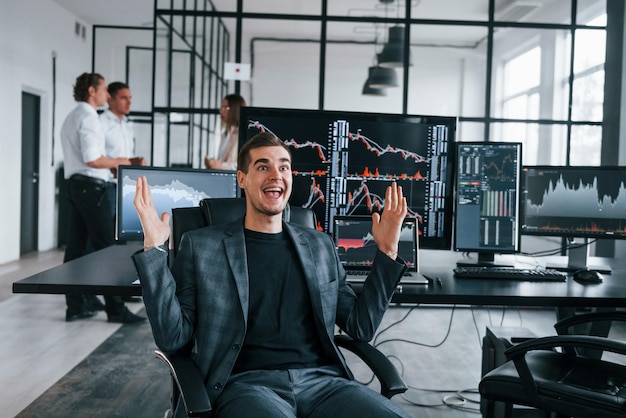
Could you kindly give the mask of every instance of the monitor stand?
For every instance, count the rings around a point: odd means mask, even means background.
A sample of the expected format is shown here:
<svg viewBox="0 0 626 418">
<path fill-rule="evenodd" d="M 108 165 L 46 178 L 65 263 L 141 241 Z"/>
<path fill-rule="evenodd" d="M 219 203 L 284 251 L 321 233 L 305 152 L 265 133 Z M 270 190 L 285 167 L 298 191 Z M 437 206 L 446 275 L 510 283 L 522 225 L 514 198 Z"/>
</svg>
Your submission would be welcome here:
<svg viewBox="0 0 626 418">
<path fill-rule="evenodd" d="M 611 267 L 605 264 L 598 264 L 590 263 L 590 259 L 594 259 L 596 257 L 589 257 L 589 243 L 587 238 L 584 238 L 582 243 L 576 243 L 573 239 L 570 243 L 570 247 L 568 250 L 567 261 L 563 262 L 555 262 L 551 261 L 546 263 L 546 268 L 567 272 L 576 272 L 574 271 L 585 269 L 597 271 L 604 274 L 611 274 Z"/>
<path fill-rule="evenodd" d="M 514 267 L 514 262 L 506 260 L 502 260 L 499 256 L 498 260 L 495 259 L 495 254 L 493 253 L 478 252 L 476 261 L 465 259 L 457 261 L 456 265 L 460 267 L 472 266 L 483 267 Z"/>
</svg>

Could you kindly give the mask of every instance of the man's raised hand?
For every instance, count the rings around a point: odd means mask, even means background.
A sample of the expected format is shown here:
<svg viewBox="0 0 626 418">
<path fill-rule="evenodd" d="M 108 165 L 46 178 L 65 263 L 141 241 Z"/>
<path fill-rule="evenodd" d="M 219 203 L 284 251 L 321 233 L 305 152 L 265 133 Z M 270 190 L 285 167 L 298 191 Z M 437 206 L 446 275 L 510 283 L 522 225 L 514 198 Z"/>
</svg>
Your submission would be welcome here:
<svg viewBox="0 0 626 418">
<path fill-rule="evenodd" d="M 406 198 L 403 196 L 402 187 L 393 182 L 386 190 L 384 207 L 382 215 L 375 213 L 372 216 L 373 223 L 372 228 L 372 234 L 379 250 L 393 259 L 397 258 L 398 250 L 398 244 L 402 224 L 407 212 L 407 205 Z"/>
<path fill-rule="evenodd" d="M 136 182 L 136 194 L 133 202 L 140 219 L 144 235 L 144 250 L 146 250 L 164 244 L 168 239 L 170 235 L 169 218 L 169 213 L 165 212 L 159 217 L 152 200 L 151 191 L 145 176 L 140 176 Z"/>
</svg>

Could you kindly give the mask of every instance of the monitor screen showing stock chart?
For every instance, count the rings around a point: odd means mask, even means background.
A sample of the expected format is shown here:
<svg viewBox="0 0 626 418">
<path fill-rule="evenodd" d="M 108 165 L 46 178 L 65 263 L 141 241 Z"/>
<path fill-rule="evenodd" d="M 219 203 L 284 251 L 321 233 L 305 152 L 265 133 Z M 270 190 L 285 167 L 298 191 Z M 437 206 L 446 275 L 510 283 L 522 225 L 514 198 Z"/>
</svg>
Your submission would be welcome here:
<svg viewBox="0 0 626 418">
<path fill-rule="evenodd" d="M 616 239 L 626 239 L 626 167 L 604 166 L 600 167 L 584 166 L 523 166 L 523 180 L 524 208 L 521 228 L 522 234 L 565 237 Z"/>
<path fill-rule="evenodd" d="M 494 255 L 519 252 L 520 245 L 519 221 L 520 201 L 520 186 L 522 151 L 522 144 L 510 142 L 457 142 L 457 148 L 455 234 L 454 249 L 458 251 L 477 253 L 477 261 L 473 262 L 464 261 L 457 264 L 467 264 L 490 265 L 494 264 Z"/>
<path fill-rule="evenodd" d="M 143 240 L 143 232 L 140 220 L 133 202 L 135 195 L 137 177 L 145 176 L 151 189 L 153 202 L 158 213 L 169 212 L 174 208 L 189 207 L 197 206 L 202 199 L 211 198 L 239 197 L 239 189 L 235 171 L 142 166 L 120 166 L 118 172 L 116 223 L 116 240 Z"/>
<path fill-rule="evenodd" d="M 450 249 L 452 239 L 454 142 L 456 127 L 456 117 L 415 116 L 246 107 L 241 109 L 240 124 L 240 145 L 255 134 L 264 131 L 273 133 L 289 146 L 292 156 L 293 188 L 290 204 L 313 209 L 318 221 L 318 229 L 332 234 L 334 216 L 366 216 L 383 210 L 386 187 L 395 182 L 402 187 L 408 203 L 408 216 L 416 219 L 419 225 L 420 248 Z"/>
</svg>

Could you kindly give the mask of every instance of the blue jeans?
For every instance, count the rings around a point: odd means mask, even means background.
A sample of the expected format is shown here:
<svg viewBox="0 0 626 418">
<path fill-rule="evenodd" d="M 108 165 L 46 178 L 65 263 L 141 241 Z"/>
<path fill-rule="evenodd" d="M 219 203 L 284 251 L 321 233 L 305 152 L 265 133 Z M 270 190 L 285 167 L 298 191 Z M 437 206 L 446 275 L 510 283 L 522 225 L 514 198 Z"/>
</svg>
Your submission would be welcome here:
<svg viewBox="0 0 626 418">
<path fill-rule="evenodd" d="M 371 418 L 398 417 L 409 418 L 408 414 L 390 400 L 360 383 L 344 378 L 338 368 L 331 366 L 317 368 L 280 370 L 262 370 L 239 373 L 230 377 L 223 391 L 218 398 L 214 407 L 214 418 L 252 417 L 259 418 L 327 418 L 331 417 L 352 418 Z"/>
</svg>

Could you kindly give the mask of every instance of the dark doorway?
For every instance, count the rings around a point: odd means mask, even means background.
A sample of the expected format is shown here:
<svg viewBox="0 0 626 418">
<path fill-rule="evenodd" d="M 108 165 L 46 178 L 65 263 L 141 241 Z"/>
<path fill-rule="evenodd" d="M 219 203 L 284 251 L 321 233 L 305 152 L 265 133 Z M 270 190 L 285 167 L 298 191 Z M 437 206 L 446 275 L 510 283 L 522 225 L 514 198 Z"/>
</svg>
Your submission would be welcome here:
<svg viewBox="0 0 626 418">
<path fill-rule="evenodd" d="M 40 97 L 31 93 L 22 92 L 22 142 L 21 199 L 20 242 L 20 256 L 38 250 L 38 228 L 39 162 L 40 122 Z"/>
</svg>

